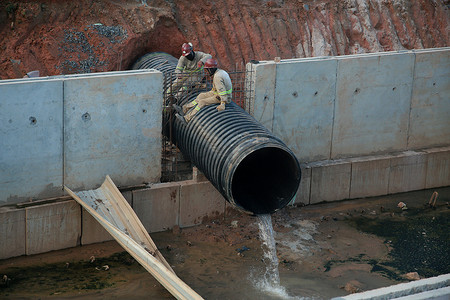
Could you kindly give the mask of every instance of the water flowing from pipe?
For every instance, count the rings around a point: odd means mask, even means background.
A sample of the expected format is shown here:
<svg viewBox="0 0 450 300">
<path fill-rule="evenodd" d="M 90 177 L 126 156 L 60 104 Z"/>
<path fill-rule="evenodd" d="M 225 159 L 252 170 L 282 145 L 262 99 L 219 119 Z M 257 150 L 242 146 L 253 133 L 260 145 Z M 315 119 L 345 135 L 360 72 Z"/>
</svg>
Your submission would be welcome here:
<svg viewBox="0 0 450 300">
<path fill-rule="evenodd" d="M 280 280 L 278 266 L 279 266 L 278 259 L 276 251 L 276 245 L 275 243 L 271 215 L 269 214 L 258 215 L 258 216 L 260 235 L 261 240 L 264 251 L 263 260 L 266 266 L 266 270 L 264 276 L 264 280 L 267 285 L 272 287 L 276 287 L 280 286 Z"/>
<path fill-rule="evenodd" d="M 258 225 L 260 232 L 260 237 L 264 254 L 263 253 L 263 258 L 266 268 L 263 276 L 257 277 L 253 275 L 253 281 L 257 289 L 267 294 L 280 299 L 306 299 L 301 297 L 295 297 L 289 296 L 285 288 L 280 284 L 279 267 L 278 259 L 276 249 L 276 245 L 274 237 L 274 232 L 272 224 L 272 219 L 270 214 L 258 214 Z"/>
<path fill-rule="evenodd" d="M 251 274 L 251 279 L 256 288 L 271 298 L 275 299 L 294 300 L 301 300 L 312 299 L 298 296 L 290 296 L 285 287 L 281 286 L 280 278 L 280 274 L 278 270 L 278 259 L 276 246 L 273 227 L 272 224 L 272 218 L 270 214 L 261 214 L 256 217 L 258 217 L 259 236 L 261 240 L 263 252 L 263 261 L 266 268 L 262 276 L 258 276 L 255 274 Z"/>
</svg>

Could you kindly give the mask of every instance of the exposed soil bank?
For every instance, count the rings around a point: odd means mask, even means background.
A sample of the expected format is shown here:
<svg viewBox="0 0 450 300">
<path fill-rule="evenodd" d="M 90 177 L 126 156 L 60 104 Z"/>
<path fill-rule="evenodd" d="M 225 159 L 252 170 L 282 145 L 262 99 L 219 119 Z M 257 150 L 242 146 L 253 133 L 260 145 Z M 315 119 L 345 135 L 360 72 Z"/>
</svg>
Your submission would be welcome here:
<svg viewBox="0 0 450 300">
<path fill-rule="evenodd" d="M 281 281 L 289 297 L 326 299 L 355 292 L 373 289 L 411 280 L 414 276 L 427 277 L 450 273 L 449 242 L 449 213 L 450 187 L 435 190 L 440 193 L 435 208 L 429 208 L 428 202 L 434 190 L 427 190 L 387 196 L 313 205 L 305 207 L 287 207 L 272 215 Z M 0 283 L 0 298 L 13 299 L 35 298 L 46 299 L 117 299 L 121 298 L 134 299 L 172 299 L 171 295 L 148 273 L 114 242 L 108 242 L 30 256 L 26 256 L 0 261 L 0 276 L 7 275 L 10 281 Z M 180 278 L 206 299 L 281 299 L 255 287 L 265 271 L 257 222 L 257 218 L 233 212 L 226 216 L 211 220 L 205 220 L 205 224 L 190 228 L 152 234 L 154 241 Z M 397 205 L 403 201 L 409 209 L 403 210 Z"/>
<path fill-rule="evenodd" d="M 70 1 L 43 0 L 38 1 L 24 1 L 12 0 L 0 2 L 0 79 L 21 78 L 29 71 L 39 70 L 41 76 L 106 71 L 126 70 L 138 58 L 147 52 L 164 51 L 179 58 L 181 43 L 191 41 L 195 47 L 216 57 L 223 68 L 231 69 L 252 59 L 269 61 L 275 57 L 288 58 L 361 53 L 397 50 L 431 48 L 449 46 L 449 0 L 398 0 L 394 1 L 378 0 L 300 0 L 273 1 L 259 0 L 195 1 L 183 1 L 160 0 L 156 1 L 118 0 L 94 1 L 90 0 Z"/>
</svg>

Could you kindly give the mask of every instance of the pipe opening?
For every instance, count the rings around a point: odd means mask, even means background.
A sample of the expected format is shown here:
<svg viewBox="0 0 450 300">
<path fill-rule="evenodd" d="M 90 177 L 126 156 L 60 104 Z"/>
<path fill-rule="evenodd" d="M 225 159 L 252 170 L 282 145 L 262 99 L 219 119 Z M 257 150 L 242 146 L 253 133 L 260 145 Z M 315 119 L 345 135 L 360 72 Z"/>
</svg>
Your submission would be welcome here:
<svg viewBox="0 0 450 300">
<path fill-rule="evenodd" d="M 274 147 L 266 147 L 255 151 L 244 158 L 236 169 L 233 176 L 231 189 L 233 198 L 236 204 L 242 207 L 242 208 L 255 214 L 264 214 L 271 213 L 287 205 L 295 195 L 299 185 L 301 174 L 300 168 L 296 159 L 288 152 L 282 149 Z"/>
</svg>

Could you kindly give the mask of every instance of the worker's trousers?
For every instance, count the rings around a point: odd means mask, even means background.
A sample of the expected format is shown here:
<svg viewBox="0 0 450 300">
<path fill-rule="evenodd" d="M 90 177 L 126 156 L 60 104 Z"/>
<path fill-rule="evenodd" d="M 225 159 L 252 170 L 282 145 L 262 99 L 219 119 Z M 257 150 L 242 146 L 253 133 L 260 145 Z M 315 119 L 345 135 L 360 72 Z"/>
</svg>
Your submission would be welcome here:
<svg viewBox="0 0 450 300">
<path fill-rule="evenodd" d="M 192 118 L 202 107 L 213 104 L 217 104 L 221 101 L 216 98 L 217 96 L 213 91 L 209 91 L 209 92 L 200 93 L 195 100 L 188 103 L 183 106 L 183 111 L 185 114 L 185 119 L 188 123 Z"/>
</svg>

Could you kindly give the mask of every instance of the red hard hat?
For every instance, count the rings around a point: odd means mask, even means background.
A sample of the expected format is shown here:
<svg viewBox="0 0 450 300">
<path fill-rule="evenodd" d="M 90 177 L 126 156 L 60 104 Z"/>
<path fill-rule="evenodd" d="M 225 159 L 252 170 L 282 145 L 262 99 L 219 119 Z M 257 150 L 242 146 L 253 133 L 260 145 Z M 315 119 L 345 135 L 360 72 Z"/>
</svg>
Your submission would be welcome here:
<svg viewBox="0 0 450 300">
<path fill-rule="evenodd" d="M 204 68 L 217 68 L 218 66 L 218 64 L 216 60 L 211 58 L 209 59 L 207 59 L 204 65 Z"/>
<path fill-rule="evenodd" d="M 185 56 L 189 55 L 193 50 L 192 44 L 190 43 L 184 43 L 182 46 L 182 55 Z"/>
</svg>

